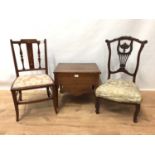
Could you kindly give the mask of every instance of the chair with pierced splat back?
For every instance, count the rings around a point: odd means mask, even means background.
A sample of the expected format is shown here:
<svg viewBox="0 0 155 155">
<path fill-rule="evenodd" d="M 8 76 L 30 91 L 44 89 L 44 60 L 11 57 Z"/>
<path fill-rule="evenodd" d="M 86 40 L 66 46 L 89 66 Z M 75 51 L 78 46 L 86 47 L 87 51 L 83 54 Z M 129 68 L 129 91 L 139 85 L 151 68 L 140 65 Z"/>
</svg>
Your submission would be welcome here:
<svg viewBox="0 0 155 155">
<path fill-rule="evenodd" d="M 95 106 L 97 115 L 99 112 L 100 104 L 99 99 L 104 99 L 114 101 L 114 103 L 120 103 L 133 105 L 136 108 L 134 114 L 133 121 L 136 122 L 138 121 L 137 117 L 140 111 L 140 104 L 142 100 L 142 97 L 140 92 L 138 88 L 135 83 L 136 79 L 137 72 L 139 67 L 140 56 L 141 52 L 142 51 L 144 46 L 147 42 L 145 39 L 145 41 L 141 41 L 138 39 L 131 37 L 127 36 L 123 36 L 112 40 L 106 40 L 106 41 L 108 48 L 109 55 L 108 62 L 108 80 L 97 88 L 95 93 L 96 95 L 96 102 Z M 138 43 L 139 45 L 138 53 L 136 54 L 137 58 L 136 59 L 135 68 L 133 72 L 129 71 L 126 66 L 128 60 L 131 55 L 132 55 L 133 51 L 133 47 L 134 42 Z M 112 54 L 114 48 L 112 48 L 115 43 L 116 45 L 117 52 L 115 53 L 118 57 L 119 62 L 119 66 L 116 70 L 112 70 L 111 60 Z M 132 77 L 132 81 L 120 79 L 111 79 L 111 74 L 120 73 L 118 72 L 122 72 Z"/>
</svg>

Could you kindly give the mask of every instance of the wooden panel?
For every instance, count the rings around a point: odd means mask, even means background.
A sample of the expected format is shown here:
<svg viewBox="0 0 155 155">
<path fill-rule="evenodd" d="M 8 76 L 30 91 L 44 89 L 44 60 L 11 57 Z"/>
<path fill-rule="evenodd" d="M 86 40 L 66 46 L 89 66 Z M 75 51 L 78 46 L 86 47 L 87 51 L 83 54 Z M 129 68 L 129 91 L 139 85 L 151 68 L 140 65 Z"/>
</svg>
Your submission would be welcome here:
<svg viewBox="0 0 155 155">
<path fill-rule="evenodd" d="M 79 73 L 101 73 L 98 67 L 95 63 L 59 63 L 55 69 L 54 73 L 74 73 L 72 72 L 76 73 L 74 72 Z"/>
<path fill-rule="evenodd" d="M 93 91 L 92 86 L 89 84 L 79 84 L 77 85 L 73 84 L 75 85 L 70 85 L 64 84 L 63 87 L 63 91 L 66 92 L 70 93 L 70 94 L 78 96 L 76 95 L 80 95 L 84 93 L 91 92 Z"/>
<path fill-rule="evenodd" d="M 67 74 L 61 73 L 63 74 L 59 73 L 61 74 L 57 75 L 58 79 L 57 77 L 58 83 L 63 84 L 73 84 L 71 85 L 80 84 L 87 84 L 85 83 L 89 84 L 93 84 L 97 83 L 99 78 L 99 74 L 85 74 L 73 73 Z"/>
<path fill-rule="evenodd" d="M 72 94 L 77 95 L 90 91 L 92 91 L 92 87 L 94 86 L 96 87 L 98 85 L 99 81 L 99 74 L 86 74 L 72 73 L 68 74 L 60 73 L 57 75 L 56 73 L 57 81 L 58 85 L 62 85 L 63 87 L 63 91 L 66 91 Z"/>
<path fill-rule="evenodd" d="M 33 54 L 32 43 L 28 43 L 26 44 L 27 48 L 27 52 L 29 65 L 30 69 L 34 69 L 34 61 Z"/>
<path fill-rule="evenodd" d="M 84 93 L 90 91 L 92 91 L 93 87 L 95 87 L 98 85 L 99 81 L 99 76 L 100 72 L 97 65 L 94 63 L 61 63 L 57 65 L 57 66 L 54 73 L 55 75 L 55 82 L 57 86 L 62 86 L 63 90 L 75 95 Z"/>
</svg>

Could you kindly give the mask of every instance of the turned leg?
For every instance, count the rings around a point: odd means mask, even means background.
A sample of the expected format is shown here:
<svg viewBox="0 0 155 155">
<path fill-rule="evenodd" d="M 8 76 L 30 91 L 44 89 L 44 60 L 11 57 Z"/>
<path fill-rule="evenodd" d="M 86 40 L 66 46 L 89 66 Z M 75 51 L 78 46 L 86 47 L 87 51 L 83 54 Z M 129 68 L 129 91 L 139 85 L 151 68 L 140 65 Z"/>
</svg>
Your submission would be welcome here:
<svg viewBox="0 0 155 155">
<path fill-rule="evenodd" d="M 47 96 L 50 97 L 50 92 L 49 87 L 45 88 L 47 89 Z"/>
<path fill-rule="evenodd" d="M 96 114 L 99 114 L 99 110 L 100 106 L 99 98 L 97 97 L 96 96 L 96 101 L 95 106 L 96 110 Z"/>
<path fill-rule="evenodd" d="M 140 104 L 136 104 L 135 107 L 135 111 L 133 120 L 135 124 L 136 123 L 138 122 L 138 118 L 137 118 L 140 111 Z"/>
<path fill-rule="evenodd" d="M 11 91 L 13 100 L 15 108 L 16 114 L 16 121 L 19 121 L 19 111 L 17 99 L 16 95 L 16 91 L 12 90 Z"/>
</svg>

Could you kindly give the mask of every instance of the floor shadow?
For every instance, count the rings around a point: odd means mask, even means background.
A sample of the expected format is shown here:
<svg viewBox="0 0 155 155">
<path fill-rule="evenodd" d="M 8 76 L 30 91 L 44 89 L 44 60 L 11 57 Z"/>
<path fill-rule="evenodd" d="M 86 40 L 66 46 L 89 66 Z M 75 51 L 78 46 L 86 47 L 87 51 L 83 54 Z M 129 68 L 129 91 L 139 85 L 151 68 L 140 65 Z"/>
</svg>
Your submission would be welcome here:
<svg viewBox="0 0 155 155">
<path fill-rule="evenodd" d="M 105 110 L 111 112 L 117 113 L 128 114 L 132 112 L 134 112 L 135 108 L 135 106 L 131 105 L 124 104 L 120 104 L 120 103 L 108 100 L 103 99 L 105 100 L 100 99 L 100 102 L 102 110 Z"/>
<path fill-rule="evenodd" d="M 95 97 L 93 93 L 88 93 L 77 96 L 72 95 L 68 93 L 65 93 L 60 95 L 61 97 L 59 99 L 59 108 L 63 108 L 62 107 L 66 105 L 64 104 L 71 104 L 69 103 L 80 104 L 90 104 L 91 101 L 91 103 L 94 102 L 95 104 Z"/>
<path fill-rule="evenodd" d="M 23 111 L 21 108 L 20 111 L 20 120 L 21 120 L 25 117 L 30 115 L 34 115 L 34 116 L 38 115 L 38 111 L 40 114 L 40 112 L 44 112 L 45 109 L 50 108 L 48 109 L 52 108 L 51 109 L 53 108 L 52 104 L 49 103 L 49 101 L 45 101 L 43 102 L 39 102 L 32 104 L 26 104 L 22 106 L 24 106 Z M 33 110 L 33 114 L 32 112 Z"/>
</svg>

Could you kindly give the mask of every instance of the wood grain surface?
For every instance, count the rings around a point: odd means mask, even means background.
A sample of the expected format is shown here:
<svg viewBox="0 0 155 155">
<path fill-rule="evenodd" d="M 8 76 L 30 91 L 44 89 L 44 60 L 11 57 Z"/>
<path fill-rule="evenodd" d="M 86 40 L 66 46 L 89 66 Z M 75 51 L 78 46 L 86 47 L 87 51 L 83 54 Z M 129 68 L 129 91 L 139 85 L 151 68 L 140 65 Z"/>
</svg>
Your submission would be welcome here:
<svg viewBox="0 0 155 155">
<path fill-rule="evenodd" d="M 97 65 L 95 64 L 97 63 L 59 63 L 56 67 L 54 71 L 54 73 L 74 73 L 72 72 L 81 73 L 101 73 Z"/>
<path fill-rule="evenodd" d="M 138 123 L 133 123 L 132 119 L 133 111 L 134 110 L 132 106 L 128 106 L 111 103 L 101 103 L 100 114 L 96 116 L 94 105 L 94 99 L 92 94 L 85 94 L 81 96 L 72 96 L 68 94 L 59 94 L 59 99 L 61 106 L 59 113 L 56 116 L 52 102 L 52 101 L 43 102 L 34 104 L 26 105 L 20 105 L 20 121 L 18 122 L 15 121 L 15 112 L 13 103 L 10 91 L 0 91 L 0 134 L 62 134 L 93 134 L 97 135 L 106 134 L 143 134 L 155 134 L 155 92 L 142 92 L 143 98 L 142 107 Z M 40 91 L 35 92 L 31 91 L 27 91 L 24 97 L 28 99 L 30 96 L 36 98 L 43 97 L 40 95 Z"/>
</svg>

